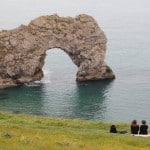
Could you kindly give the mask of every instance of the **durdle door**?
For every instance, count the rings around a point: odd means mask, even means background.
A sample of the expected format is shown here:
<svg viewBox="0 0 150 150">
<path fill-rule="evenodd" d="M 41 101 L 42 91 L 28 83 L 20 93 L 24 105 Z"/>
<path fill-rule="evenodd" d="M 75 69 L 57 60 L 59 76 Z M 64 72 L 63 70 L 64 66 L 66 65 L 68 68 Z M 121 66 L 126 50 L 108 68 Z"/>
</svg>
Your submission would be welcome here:
<svg viewBox="0 0 150 150">
<path fill-rule="evenodd" d="M 76 81 L 98 80 L 105 79 L 112 79 L 116 77 L 113 72 L 110 68 L 104 61 L 106 49 L 106 44 L 107 40 L 105 35 L 96 22 L 92 17 L 84 14 L 82 14 L 74 18 L 68 17 L 60 17 L 57 15 L 46 16 L 42 16 L 30 22 L 28 26 L 22 25 L 16 29 L 10 30 L 4 30 L 0 31 L 0 88 L 3 88 L 15 86 L 41 79 L 43 77 L 43 73 L 42 69 L 46 55 L 46 51 L 53 48 L 60 48 L 68 54 L 72 60 L 74 64 L 78 66 L 78 71 L 76 77 Z"/>
</svg>

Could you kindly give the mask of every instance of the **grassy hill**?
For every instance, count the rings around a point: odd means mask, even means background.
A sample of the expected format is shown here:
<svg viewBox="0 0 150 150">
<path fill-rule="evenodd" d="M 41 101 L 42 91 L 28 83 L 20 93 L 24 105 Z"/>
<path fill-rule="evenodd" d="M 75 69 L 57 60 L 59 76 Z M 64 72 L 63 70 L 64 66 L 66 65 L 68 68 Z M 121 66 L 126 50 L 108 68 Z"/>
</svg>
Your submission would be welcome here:
<svg viewBox="0 0 150 150">
<path fill-rule="evenodd" d="M 31 116 L 20 114 L 12 114 L 0 112 L 0 150 L 150 150 L 150 137 L 146 138 L 142 137 L 136 137 L 129 134 L 109 134 L 109 128 L 112 123 L 108 123 L 96 121 L 91 121 L 76 119 L 71 119 L 53 118 L 37 116 Z M 126 130 L 130 133 L 129 129 L 130 125 L 122 123 L 115 123 L 118 130 Z"/>
</svg>

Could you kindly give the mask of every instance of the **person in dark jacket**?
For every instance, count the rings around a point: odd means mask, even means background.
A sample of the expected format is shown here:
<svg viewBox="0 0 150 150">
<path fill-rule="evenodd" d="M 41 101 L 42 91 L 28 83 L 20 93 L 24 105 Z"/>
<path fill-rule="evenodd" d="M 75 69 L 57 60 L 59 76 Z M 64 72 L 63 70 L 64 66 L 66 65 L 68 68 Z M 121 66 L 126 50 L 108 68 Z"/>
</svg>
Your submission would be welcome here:
<svg viewBox="0 0 150 150">
<path fill-rule="evenodd" d="M 138 134 L 139 129 L 139 125 L 138 125 L 136 120 L 133 120 L 130 127 L 131 129 L 131 134 Z"/>
<path fill-rule="evenodd" d="M 110 131 L 108 132 L 113 133 L 117 133 L 117 130 L 115 125 L 111 125 L 110 127 Z"/>
<path fill-rule="evenodd" d="M 115 125 L 111 125 L 110 128 L 109 132 L 112 133 L 127 134 L 128 132 L 124 130 L 120 131 L 117 131 L 117 129 Z"/>
<path fill-rule="evenodd" d="M 146 125 L 146 121 L 144 120 L 142 120 L 142 124 L 140 126 L 140 130 L 139 134 L 146 135 L 148 134 L 148 125 Z"/>
</svg>

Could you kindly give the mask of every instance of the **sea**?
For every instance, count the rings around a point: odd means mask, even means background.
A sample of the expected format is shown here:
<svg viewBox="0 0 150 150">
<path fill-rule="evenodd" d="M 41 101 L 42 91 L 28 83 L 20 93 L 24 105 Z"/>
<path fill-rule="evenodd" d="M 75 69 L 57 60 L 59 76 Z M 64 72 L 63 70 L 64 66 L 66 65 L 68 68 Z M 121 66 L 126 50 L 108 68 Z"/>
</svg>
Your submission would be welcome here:
<svg viewBox="0 0 150 150">
<path fill-rule="evenodd" d="M 22 24 L 27 25 L 32 20 L 39 16 L 57 14 L 60 16 L 69 16 L 74 17 L 80 14 L 87 14 L 93 16 L 101 28 L 105 32 L 108 41 L 105 61 L 112 69 L 116 75 L 116 79 L 111 81 L 107 80 L 100 81 L 76 82 L 76 73 L 78 69 L 66 53 L 60 49 L 55 48 L 47 50 L 47 54 L 43 68 L 44 76 L 41 81 L 37 81 L 26 85 L 12 88 L 0 89 L 0 111 L 4 111 L 18 114 L 23 113 L 33 115 L 38 115 L 54 117 L 71 118 L 78 118 L 82 119 L 112 122 L 123 122 L 130 123 L 134 118 L 139 122 L 144 119 L 150 124 L 150 8 L 150 0 L 128 0 L 124 1 L 118 0 L 88 0 L 84 1 L 78 0 L 8 0 L 4 1 L 0 0 L 0 30 L 7 30 L 15 28 Z"/>
</svg>

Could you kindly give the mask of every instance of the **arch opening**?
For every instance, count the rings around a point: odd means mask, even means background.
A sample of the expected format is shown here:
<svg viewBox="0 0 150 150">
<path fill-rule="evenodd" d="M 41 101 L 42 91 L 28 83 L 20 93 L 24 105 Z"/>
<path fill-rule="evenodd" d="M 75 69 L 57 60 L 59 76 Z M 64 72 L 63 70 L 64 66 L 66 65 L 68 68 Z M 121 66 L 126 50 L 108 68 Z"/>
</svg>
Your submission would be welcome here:
<svg viewBox="0 0 150 150">
<path fill-rule="evenodd" d="M 46 52 L 46 56 L 44 61 L 44 65 L 42 69 L 43 73 L 43 78 L 41 80 L 42 83 L 48 84 L 54 82 L 65 82 L 70 81 L 71 83 L 71 79 L 73 81 L 75 81 L 76 75 L 76 73 L 78 69 L 76 65 L 73 62 L 66 52 L 60 48 L 51 48 L 53 49 L 48 49 Z"/>
</svg>

